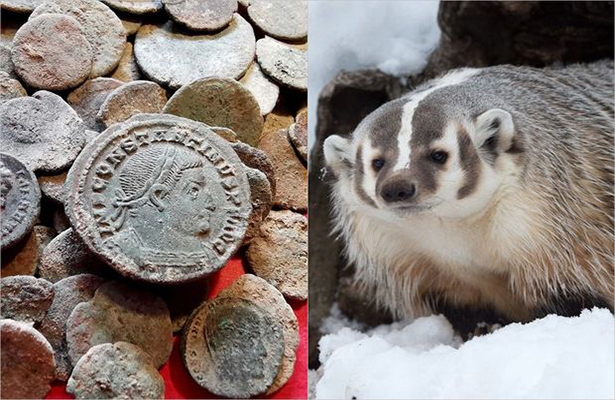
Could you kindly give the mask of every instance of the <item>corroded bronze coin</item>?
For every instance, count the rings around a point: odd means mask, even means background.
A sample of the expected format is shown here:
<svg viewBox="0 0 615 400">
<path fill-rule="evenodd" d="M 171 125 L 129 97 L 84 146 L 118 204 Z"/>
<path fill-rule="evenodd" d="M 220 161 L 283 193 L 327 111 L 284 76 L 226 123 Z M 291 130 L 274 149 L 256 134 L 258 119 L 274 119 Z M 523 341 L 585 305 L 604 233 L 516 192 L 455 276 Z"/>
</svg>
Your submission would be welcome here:
<svg viewBox="0 0 615 400">
<path fill-rule="evenodd" d="M 67 391 L 72 394 L 78 399 L 164 399 L 164 381 L 162 377 L 152 364 L 150 356 L 137 346 L 126 342 L 118 342 L 113 344 L 109 343 L 94 346 L 78 361 L 67 385 Z"/>
<path fill-rule="evenodd" d="M 13 42 L 12 59 L 17 73 L 22 80 L 31 87 L 48 90 L 59 91 L 74 88 L 87 79 L 91 72 L 94 53 L 81 24 L 75 18 L 65 15 L 44 14 L 39 17 L 31 19 L 19 29 Z"/>
<path fill-rule="evenodd" d="M 0 0 L 0 7 L 9 11 L 17 12 L 22 13 L 27 13 L 31 12 L 38 6 L 44 2 L 44 0 Z"/>
<path fill-rule="evenodd" d="M 140 80 L 124 84 L 112 91 L 101 105 L 97 117 L 100 122 L 106 127 L 118 122 L 122 122 L 128 119 L 132 116 L 143 113 L 157 113 L 161 112 L 167 101 L 166 91 L 154 82 Z"/>
<path fill-rule="evenodd" d="M 259 64 L 264 73 L 278 83 L 286 87 L 304 92 L 307 91 L 307 52 L 305 46 L 299 46 L 287 44 L 271 38 L 266 37 L 256 42 L 256 55 Z"/>
<path fill-rule="evenodd" d="M 44 335 L 54 349 L 54 355 L 56 363 L 56 379 L 66 381 L 70 375 L 73 366 L 68 356 L 68 350 L 66 340 L 66 324 L 69 317 L 73 310 L 79 303 L 89 301 L 94 295 L 98 287 L 104 282 L 103 278 L 89 274 L 81 274 L 66 278 L 54 284 L 53 289 L 54 293 L 53 300 L 46 314 L 38 326 L 38 330 Z"/>
<path fill-rule="evenodd" d="M 45 2 L 35 9 L 31 15 L 30 20 L 40 15 L 47 14 L 61 14 L 75 18 L 81 25 L 85 37 L 91 46 L 92 51 L 94 52 L 89 76 L 93 78 L 106 75 L 112 72 L 118 64 L 126 42 L 126 32 L 120 20 L 112 10 L 104 4 L 97 0 L 54 0 Z"/>
<path fill-rule="evenodd" d="M 273 314 L 282 325 L 284 336 L 284 353 L 278 373 L 272 385 L 266 393 L 268 395 L 280 389 L 290 378 L 293 374 L 296 357 L 296 352 L 300 342 L 298 322 L 297 318 L 292 308 L 285 300 L 283 296 L 276 288 L 269 284 L 263 279 L 251 274 L 244 274 L 238 278 L 229 286 L 219 293 L 217 298 L 241 298 L 255 302 L 258 306 L 262 307 Z"/>
<path fill-rule="evenodd" d="M 177 89 L 197 79 L 210 76 L 226 77 L 236 79 L 242 76 L 248 68 L 254 58 L 255 46 L 255 38 L 252 26 L 239 14 L 235 14 L 228 27 L 221 31 L 214 34 L 188 34 L 178 29 L 170 22 L 158 25 L 144 24 L 138 31 L 135 39 L 134 50 L 137 62 L 144 75 L 162 85 Z"/>
<path fill-rule="evenodd" d="M 59 95 L 46 91 L 39 91 L 28 97 L 21 97 L 6 101 L 0 105 L 0 143 L 2 143 L 2 151 L 16 157 L 33 171 L 56 172 L 62 171 L 73 162 L 85 144 L 85 128 L 82 121 L 77 114 Z"/>
<path fill-rule="evenodd" d="M 13 276 L 0 279 L 0 292 L 2 295 L 0 298 L 0 317 L 12 319 L 27 322 L 38 322 L 43 319 L 52 303 L 54 296 L 53 284 L 43 279 L 38 279 L 32 276 Z"/>
<path fill-rule="evenodd" d="M 306 300 L 308 293 L 308 265 L 307 261 L 308 253 L 308 222 L 306 216 L 286 210 L 281 211 L 272 211 L 260 226 L 260 236 L 254 239 L 246 253 L 248 263 L 257 276 L 263 278 L 287 297 L 298 300 Z"/>
<path fill-rule="evenodd" d="M 43 278 L 53 283 L 55 283 L 70 276 L 89 273 L 101 276 L 105 276 L 109 275 L 108 270 L 102 262 L 94 255 L 73 230 L 72 228 L 68 228 L 50 241 L 43 251 L 39 262 L 38 275 Z"/>
<path fill-rule="evenodd" d="M 236 0 L 219 0 L 213 1 L 191 0 L 163 0 L 165 10 L 170 17 L 177 23 L 195 31 L 217 31 L 227 26 L 232 19 L 238 7 Z"/>
<path fill-rule="evenodd" d="M 281 40 L 289 40 L 293 41 L 306 39 L 308 31 L 308 12 L 307 1 L 298 0 L 290 1 L 268 0 L 252 0 L 248 8 L 248 14 L 254 23 L 268 35 L 275 37 Z"/>
<path fill-rule="evenodd" d="M 197 383 L 217 395 L 225 397 L 246 398 L 263 393 L 270 387 L 278 373 L 284 349 L 283 327 L 274 315 L 251 301 L 238 298 L 218 298 L 205 303 L 194 312 L 186 327 L 182 344 L 182 359 L 190 374 Z"/>
<path fill-rule="evenodd" d="M 101 284 L 92 299 L 86 302 L 79 303 L 73 310 L 67 320 L 66 327 L 66 341 L 69 358 L 73 365 L 92 347 L 99 344 L 123 341 L 137 345 L 152 357 L 152 361 L 157 368 L 161 367 L 168 359 L 172 351 L 172 326 L 168 308 L 161 298 L 147 291 L 135 288 L 127 283 L 118 281 L 112 281 Z"/>
<path fill-rule="evenodd" d="M 40 263 L 44 249 L 55 236 L 55 229 L 41 225 L 35 225 L 27 236 L 16 245 L 8 249 L 2 251 L 0 276 L 5 277 L 19 275 L 25 275 L 34 276 Z"/>
<path fill-rule="evenodd" d="M 50 384 L 54 377 L 55 366 L 52 348 L 43 335 L 27 323 L 5 319 L 0 321 L 0 339 L 1 367 L 0 392 L 3 399 L 43 399 L 51 388 Z"/>
<path fill-rule="evenodd" d="M 163 113 L 181 116 L 205 123 L 210 126 L 225 127 L 234 131 L 237 135 L 239 140 L 255 147 L 261 134 L 264 122 L 260 112 L 259 104 L 250 91 L 246 89 L 243 85 L 232 79 L 215 77 L 209 77 L 196 80 L 178 90 L 169 100 L 164 108 Z"/>
<path fill-rule="evenodd" d="M 0 247 L 4 249 L 16 243 L 21 239 L 31 230 L 40 212 L 40 201 L 41 193 L 35 175 L 23 164 L 15 158 L 0 152 L 0 215 L 2 220 L 0 242 Z"/>
<path fill-rule="evenodd" d="M 249 185 L 243 165 L 229 144 L 203 124 L 177 116 L 143 114 L 111 127 L 91 142 L 83 151 L 69 172 L 66 186 L 69 191 L 66 208 L 71 224 L 88 247 L 121 273 L 127 276 L 155 283 L 176 283 L 194 280 L 220 269 L 235 252 L 243 239 L 251 210 Z"/>
<path fill-rule="evenodd" d="M 131 14 L 139 15 L 143 14 L 152 13 L 159 11 L 162 7 L 162 0 L 100 0 L 105 4 L 114 9 Z"/>
</svg>

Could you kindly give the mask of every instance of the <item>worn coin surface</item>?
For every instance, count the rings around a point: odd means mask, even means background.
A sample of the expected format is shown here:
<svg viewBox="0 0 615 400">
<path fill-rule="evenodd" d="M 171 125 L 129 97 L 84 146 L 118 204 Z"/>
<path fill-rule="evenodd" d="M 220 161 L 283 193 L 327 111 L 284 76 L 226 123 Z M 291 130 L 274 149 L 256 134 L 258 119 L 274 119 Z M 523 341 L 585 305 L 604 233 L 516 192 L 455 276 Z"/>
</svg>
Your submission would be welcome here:
<svg viewBox="0 0 615 400">
<path fill-rule="evenodd" d="M 237 0 L 219 0 L 213 1 L 191 0 L 163 0 L 164 7 L 168 15 L 176 22 L 194 31 L 216 31 L 223 28 L 229 24 L 238 8 Z"/>
<path fill-rule="evenodd" d="M 66 196 L 64 188 L 64 184 L 67 176 L 67 170 L 58 174 L 50 175 L 42 175 L 38 176 L 38 180 L 39 186 L 44 196 L 59 204 L 63 204 L 64 200 Z"/>
<path fill-rule="evenodd" d="M 253 95 L 259 104 L 261 115 L 265 116 L 273 110 L 278 100 L 279 94 L 279 87 L 265 76 L 257 62 L 253 62 L 239 82 L 243 84 Z"/>
<path fill-rule="evenodd" d="M 25 236 L 32 228 L 40 212 L 40 190 L 35 175 L 22 163 L 17 159 L 7 154 L 0 153 L 0 209 L 2 221 L 0 241 L 0 248 L 4 249 L 15 244 Z"/>
<path fill-rule="evenodd" d="M 182 344 L 182 360 L 194 380 L 200 385 L 217 395 L 225 397 L 246 398 L 263 393 L 271 386 L 278 372 L 284 349 L 284 340 L 282 326 L 273 314 L 249 300 L 238 298 L 219 298 L 206 302 L 193 313 L 185 329 Z"/>
<path fill-rule="evenodd" d="M 72 108 L 59 96 L 53 93 L 45 91 L 38 91 L 31 96 L 12 99 L 0 104 L 0 143 L 2 143 L 2 151 L 12 155 L 34 171 L 58 172 L 67 168 L 75 159 L 85 144 L 85 130 L 83 122 Z"/>
<path fill-rule="evenodd" d="M 82 26 L 73 16 L 46 14 L 36 18 L 32 18 L 18 30 L 13 42 L 12 57 L 15 71 L 26 84 L 34 88 L 58 91 L 74 88 L 85 80 L 91 73 L 94 51 L 88 41 Z"/>
<path fill-rule="evenodd" d="M 111 78 L 101 77 L 86 81 L 67 96 L 67 101 L 82 119 L 87 128 L 99 132 L 105 129 L 103 125 L 98 122 L 96 118 L 101 106 L 111 92 L 124 84 L 124 82 Z"/>
<path fill-rule="evenodd" d="M 300 214 L 285 210 L 283 211 L 271 211 L 266 219 L 260 226 L 260 235 L 253 240 L 246 253 L 247 261 L 254 272 L 276 288 L 287 297 L 298 300 L 306 300 L 308 293 L 308 272 L 307 257 L 308 247 L 307 218 Z"/>
<path fill-rule="evenodd" d="M 308 12 L 307 1 L 299 0 L 290 1 L 270 0 L 251 0 L 248 9 L 248 13 L 253 22 L 267 34 L 282 40 L 289 40 L 294 41 L 303 39 L 307 37 L 308 27 Z"/>
<path fill-rule="evenodd" d="M 69 172 L 67 183 L 69 194 L 66 206 L 67 213 L 75 230 L 91 250 L 124 275 L 155 283 L 178 283 L 197 279 L 220 269 L 235 252 L 243 239 L 251 210 L 249 185 L 243 165 L 229 144 L 201 123 L 170 115 L 141 114 L 123 123 L 114 125 L 91 142 L 83 151 Z"/>
<path fill-rule="evenodd" d="M 284 86 L 293 89 L 303 91 L 307 91 L 307 53 L 304 46 L 298 46 L 287 44 L 271 38 L 266 37 L 257 41 L 256 48 L 256 55 L 258 62 L 264 73 L 275 81 Z"/>
<path fill-rule="evenodd" d="M 152 363 L 148 354 L 135 345 L 125 342 L 103 344 L 92 347 L 77 363 L 67 385 L 67 391 L 72 394 L 78 399 L 164 399 L 164 380 Z"/>
<path fill-rule="evenodd" d="M 308 138 L 307 123 L 308 120 L 307 109 L 300 112 L 297 116 L 294 124 L 289 127 L 288 132 L 288 138 L 291 143 L 304 162 L 307 162 L 308 158 L 308 151 L 307 142 Z"/>
<path fill-rule="evenodd" d="M 134 55 L 133 44 L 129 42 L 127 42 L 123 53 L 117 68 L 111 77 L 122 81 L 127 82 L 133 81 L 141 79 L 139 69 Z"/>
<path fill-rule="evenodd" d="M 244 274 L 238 278 L 229 286 L 219 293 L 217 298 L 239 298 L 255 302 L 258 306 L 262 307 L 273 314 L 281 324 L 284 332 L 284 353 L 279 371 L 272 385 L 269 389 L 266 394 L 270 394 L 281 388 L 293 374 L 294 366 L 296 358 L 296 351 L 300 343 L 298 322 L 297 318 L 292 308 L 286 301 L 283 296 L 278 290 L 263 279 L 251 274 Z"/>
<path fill-rule="evenodd" d="M 118 281 L 110 281 L 102 284 L 97 290 L 93 298 L 89 301 L 78 304 L 68 318 L 66 338 L 70 360 L 74 364 L 92 347 L 99 344 L 121 341 L 129 342 L 139 346 L 151 356 L 155 366 L 160 368 L 168 359 L 172 350 L 172 326 L 169 311 L 164 301 L 159 297 L 151 293 L 124 282 Z"/>
<path fill-rule="evenodd" d="M 27 96 L 27 93 L 21 84 L 18 80 L 14 79 L 6 72 L 0 70 L 0 103 L 4 102 L 4 101 L 19 97 Z"/>
<path fill-rule="evenodd" d="M 233 149 L 239 157 L 243 164 L 247 166 L 261 171 L 266 175 L 270 185 L 270 189 L 273 197 L 275 197 L 276 191 L 275 169 L 270 159 L 264 151 L 241 142 L 236 142 L 231 145 Z"/>
<path fill-rule="evenodd" d="M 271 133 L 261 139 L 259 143 L 259 148 L 265 152 L 271 160 L 275 168 L 276 184 L 276 193 L 274 201 L 274 205 L 283 209 L 291 209 L 297 211 L 305 211 L 307 208 L 307 169 L 302 163 L 296 155 L 294 150 L 287 138 L 287 134 L 286 129 Z"/>
<path fill-rule="evenodd" d="M 17 12 L 22 13 L 28 13 L 32 12 L 35 8 L 44 2 L 46 0 L 0 0 L 0 7 L 9 11 Z"/>
<path fill-rule="evenodd" d="M 70 375 L 73 366 L 68 356 L 68 351 L 66 341 L 66 324 L 69 317 L 73 310 L 79 303 L 89 301 L 94 295 L 96 290 L 104 281 L 104 279 L 95 275 L 87 274 L 80 274 L 63 279 L 53 285 L 54 296 L 53 301 L 46 314 L 40 323 L 38 329 L 46 338 L 54 349 L 54 355 L 56 363 L 56 379 L 66 381 Z"/>
<path fill-rule="evenodd" d="M 38 322 L 43 319 L 52 302 L 54 295 L 53 285 L 49 282 L 43 279 L 38 279 L 32 276 L 13 276 L 0 279 L 0 291 L 2 295 L 0 298 L 0 317 L 18 320 L 25 322 Z"/>
<path fill-rule="evenodd" d="M 115 69 L 123 52 L 126 41 L 126 32 L 120 20 L 109 7 L 97 0 L 50 0 L 37 7 L 31 15 L 31 19 L 43 14 L 61 14 L 73 17 L 80 23 L 87 40 L 90 44 L 93 52 L 93 57 L 90 74 L 91 78 L 107 75 Z"/>
<path fill-rule="evenodd" d="M 134 115 L 142 113 L 157 113 L 161 112 L 167 101 L 166 91 L 157 84 L 156 82 L 139 80 L 124 84 L 113 91 L 109 95 L 101 106 L 96 118 L 106 127 L 116 123 L 124 121 Z"/>
<path fill-rule="evenodd" d="M 45 247 L 52 239 L 55 235 L 55 229 L 40 225 L 35 225 L 27 236 L 17 244 L 8 249 L 2 251 L 0 276 L 3 277 L 19 275 L 28 275 L 33 276 L 37 270 Z"/>
<path fill-rule="evenodd" d="M 270 184 L 265 174 L 259 170 L 252 168 L 247 168 L 248 179 L 250 184 L 252 207 L 252 213 L 248 224 L 248 228 L 243 243 L 245 245 L 251 242 L 253 238 L 259 235 L 260 231 L 260 226 L 270 212 L 273 200 Z"/>
<path fill-rule="evenodd" d="M 243 75 L 254 58 L 255 46 L 255 38 L 252 26 L 242 17 L 236 13 L 227 28 L 215 34 L 188 35 L 173 28 L 173 24 L 169 22 L 162 25 L 143 25 L 137 32 L 134 49 L 137 62 L 144 74 L 161 85 L 176 89 L 197 79 L 209 76 L 216 76 L 237 79 Z"/>
<path fill-rule="evenodd" d="M 140 15 L 141 14 L 154 13 L 161 9 L 162 9 L 162 0 L 101 0 L 101 1 L 114 9 L 128 13 Z"/>
<path fill-rule="evenodd" d="M 260 112 L 258 103 L 252 94 L 243 85 L 232 79 L 215 77 L 209 77 L 194 81 L 178 90 L 169 100 L 164 109 L 164 113 L 176 115 L 202 122 L 210 126 L 225 127 L 234 131 L 240 141 L 255 146 L 260 136 L 264 122 Z"/>
<path fill-rule="evenodd" d="M 98 275 L 109 275 L 105 266 L 87 247 L 79 237 L 74 232 L 72 228 L 68 228 L 53 239 L 44 249 L 39 264 L 38 273 L 40 277 L 54 283 L 70 276 L 88 273 L 92 273 Z"/>
<path fill-rule="evenodd" d="M 12 61 L 11 49 L 11 45 L 0 45 L 0 71 L 7 73 L 11 78 L 17 78 L 14 69 L 14 65 Z"/>
<path fill-rule="evenodd" d="M 54 378 L 55 365 L 52 348 L 43 335 L 27 323 L 5 319 L 0 321 L 0 348 L 1 368 L 0 391 L 3 399 L 43 399 L 51 388 L 50 384 Z"/>
</svg>

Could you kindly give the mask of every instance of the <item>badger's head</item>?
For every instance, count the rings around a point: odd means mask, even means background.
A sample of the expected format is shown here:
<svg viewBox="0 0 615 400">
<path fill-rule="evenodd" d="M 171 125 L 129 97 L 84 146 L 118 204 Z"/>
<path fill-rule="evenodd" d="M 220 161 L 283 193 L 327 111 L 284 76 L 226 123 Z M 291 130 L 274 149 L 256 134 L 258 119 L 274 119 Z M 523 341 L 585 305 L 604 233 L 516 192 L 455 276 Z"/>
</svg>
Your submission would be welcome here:
<svg viewBox="0 0 615 400">
<path fill-rule="evenodd" d="M 385 104 L 364 119 L 349 139 L 333 135 L 324 142 L 325 161 L 337 178 L 337 192 L 348 204 L 394 219 L 420 214 L 446 218 L 464 218 L 486 210 L 500 188 L 519 176 L 520 167 L 518 158 L 521 148 L 513 119 L 509 112 L 484 101 L 476 101 L 458 85 L 440 88 L 436 86 Z"/>
</svg>

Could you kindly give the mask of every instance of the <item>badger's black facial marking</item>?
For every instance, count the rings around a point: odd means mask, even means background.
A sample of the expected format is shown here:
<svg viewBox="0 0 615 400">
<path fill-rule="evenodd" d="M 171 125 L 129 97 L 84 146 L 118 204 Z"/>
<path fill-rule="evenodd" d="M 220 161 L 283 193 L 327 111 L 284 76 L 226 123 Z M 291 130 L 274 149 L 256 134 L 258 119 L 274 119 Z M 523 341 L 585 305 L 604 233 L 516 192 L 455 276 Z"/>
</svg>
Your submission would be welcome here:
<svg viewBox="0 0 615 400">
<path fill-rule="evenodd" d="M 354 176 L 354 188 L 359 198 L 366 203 L 373 207 L 377 208 L 377 206 L 373 200 L 367 195 L 363 188 L 363 181 L 365 172 L 362 157 L 362 147 L 360 144 L 357 149 L 355 160 L 355 167 L 356 165 Z"/>
<path fill-rule="evenodd" d="M 465 184 L 458 190 L 457 199 L 462 199 L 470 195 L 476 190 L 481 171 L 480 166 L 480 161 L 472 140 L 469 135 L 462 127 L 458 128 L 457 139 L 458 143 L 460 164 L 465 176 Z"/>
<path fill-rule="evenodd" d="M 381 158 L 389 165 L 394 165 L 398 156 L 398 136 L 401 129 L 402 122 L 403 106 L 407 103 L 408 99 L 400 99 L 384 105 L 373 113 L 366 128 L 368 130 L 368 134 L 372 147 L 378 149 Z"/>
<path fill-rule="evenodd" d="M 438 95 L 434 92 L 421 101 L 414 111 L 412 122 L 412 128 L 410 162 L 410 175 L 416 183 L 418 193 L 417 198 L 437 192 L 439 186 L 438 181 L 439 172 L 446 169 L 446 162 L 442 163 L 434 162 L 431 158 L 431 154 L 435 151 L 432 147 L 433 142 L 443 137 L 447 122 L 446 115 L 442 107 Z"/>
</svg>

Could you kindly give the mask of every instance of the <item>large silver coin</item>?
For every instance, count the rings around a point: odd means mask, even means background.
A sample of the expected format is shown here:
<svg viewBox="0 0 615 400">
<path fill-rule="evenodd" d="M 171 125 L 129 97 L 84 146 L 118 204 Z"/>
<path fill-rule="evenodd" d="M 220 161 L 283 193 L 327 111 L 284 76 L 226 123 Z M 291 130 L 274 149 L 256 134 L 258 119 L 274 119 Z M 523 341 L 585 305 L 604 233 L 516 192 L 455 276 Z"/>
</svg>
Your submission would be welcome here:
<svg viewBox="0 0 615 400">
<path fill-rule="evenodd" d="M 4 249 L 16 243 L 26 235 L 32 228 L 40 212 L 40 200 L 41 194 L 36 177 L 26 166 L 17 159 L 7 154 L 0 153 L 0 213 L 1 227 L 0 248 Z"/>
<path fill-rule="evenodd" d="M 88 247 L 121 273 L 129 277 L 157 283 L 177 283 L 197 279 L 220 269 L 235 252 L 243 240 L 251 210 L 249 185 L 243 165 L 229 144 L 203 124 L 179 117 L 168 115 L 142 114 L 109 128 L 84 149 L 69 172 L 66 184 L 69 194 L 65 209 L 75 230 Z"/>
</svg>

